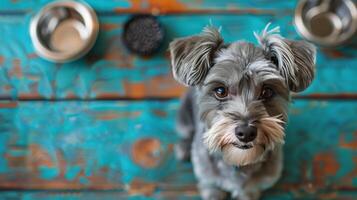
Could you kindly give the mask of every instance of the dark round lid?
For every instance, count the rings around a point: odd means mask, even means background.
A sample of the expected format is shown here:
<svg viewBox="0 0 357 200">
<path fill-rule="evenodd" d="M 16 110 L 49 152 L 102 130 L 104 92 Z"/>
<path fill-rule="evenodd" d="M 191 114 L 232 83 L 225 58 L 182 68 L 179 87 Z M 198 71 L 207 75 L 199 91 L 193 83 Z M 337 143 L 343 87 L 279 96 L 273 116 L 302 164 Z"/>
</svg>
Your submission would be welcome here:
<svg viewBox="0 0 357 200">
<path fill-rule="evenodd" d="M 151 15 L 135 15 L 130 19 L 128 20 L 124 26 L 123 37 L 123 41 L 126 47 L 131 51 L 136 54 L 145 56 L 154 54 L 158 50 L 162 43 L 164 38 L 164 30 L 162 26 L 156 17 Z"/>
</svg>

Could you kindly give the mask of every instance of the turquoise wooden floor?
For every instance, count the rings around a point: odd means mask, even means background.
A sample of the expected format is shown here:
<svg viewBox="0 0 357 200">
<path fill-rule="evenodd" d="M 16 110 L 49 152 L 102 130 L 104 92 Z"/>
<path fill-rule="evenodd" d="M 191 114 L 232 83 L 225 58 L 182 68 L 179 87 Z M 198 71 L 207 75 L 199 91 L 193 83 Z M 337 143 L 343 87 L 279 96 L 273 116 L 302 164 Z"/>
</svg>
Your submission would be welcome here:
<svg viewBox="0 0 357 200">
<path fill-rule="evenodd" d="M 290 38 L 299 38 L 291 20 L 296 1 L 261 0 L 243 1 L 223 0 L 187 1 L 168 1 L 150 0 L 144 1 L 86 0 L 98 13 L 101 25 L 99 37 L 93 50 L 82 59 L 68 64 L 56 64 L 43 60 L 35 54 L 28 32 L 28 27 L 31 16 L 50 0 L 1 0 L 0 7 L 0 199 L 185 199 L 199 199 L 191 164 L 178 162 L 173 155 L 173 145 L 177 140 L 174 128 L 174 119 L 179 103 L 179 98 L 185 90 L 171 78 L 167 51 L 167 43 L 174 38 L 197 33 L 211 21 L 215 26 L 222 26 L 222 34 L 227 42 L 242 39 L 255 42 L 252 32 L 261 30 L 269 22 L 280 27 L 283 35 Z M 276 186 L 265 193 L 263 200 L 318 199 L 357 199 L 357 53 L 355 45 L 341 48 L 318 50 L 317 64 L 317 76 L 311 87 L 302 94 L 296 94 L 291 109 L 286 141 L 283 177 Z M 149 13 L 154 10 L 160 12 L 159 18 L 166 31 L 165 42 L 159 53 L 151 57 L 138 57 L 127 51 L 121 41 L 123 25 L 134 13 Z"/>
</svg>

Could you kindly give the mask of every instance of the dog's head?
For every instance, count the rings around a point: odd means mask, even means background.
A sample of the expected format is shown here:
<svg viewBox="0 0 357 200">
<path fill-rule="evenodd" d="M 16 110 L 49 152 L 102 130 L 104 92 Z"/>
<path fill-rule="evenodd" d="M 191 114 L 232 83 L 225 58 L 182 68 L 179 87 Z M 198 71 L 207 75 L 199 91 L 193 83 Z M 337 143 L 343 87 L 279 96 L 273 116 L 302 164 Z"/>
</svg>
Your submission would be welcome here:
<svg viewBox="0 0 357 200">
<path fill-rule="evenodd" d="M 315 56 L 315 50 L 314 46 L 304 41 L 298 41 L 288 40 L 279 35 L 279 28 L 268 31 L 268 25 L 260 35 L 255 34 L 259 44 L 258 47 L 251 43 L 240 41 L 229 44 L 224 44 L 219 32 L 216 28 L 210 27 L 204 29 L 202 34 L 190 37 L 176 39 L 170 43 L 171 62 L 175 79 L 184 85 L 196 87 L 197 93 L 199 116 L 206 126 L 207 130 L 203 139 L 208 148 L 212 152 L 221 152 L 226 163 L 238 166 L 252 164 L 263 160 L 266 153 L 284 142 L 284 124 L 287 120 L 287 106 L 290 100 L 290 92 L 300 92 L 307 88 L 314 78 Z"/>
</svg>

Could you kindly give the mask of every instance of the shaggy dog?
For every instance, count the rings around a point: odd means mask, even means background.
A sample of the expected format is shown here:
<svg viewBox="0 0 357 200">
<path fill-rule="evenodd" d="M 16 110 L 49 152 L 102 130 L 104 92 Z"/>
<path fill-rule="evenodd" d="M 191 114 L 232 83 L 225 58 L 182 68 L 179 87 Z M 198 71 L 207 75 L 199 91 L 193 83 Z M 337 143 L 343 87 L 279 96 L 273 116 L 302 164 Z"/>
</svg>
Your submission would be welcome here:
<svg viewBox="0 0 357 200">
<path fill-rule="evenodd" d="M 254 33 L 258 41 L 258 45 L 243 41 L 238 41 L 228 44 L 224 43 L 219 31 L 213 27 L 206 27 L 201 34 L 189 37 L 175 39 L 169 45 L 173 75 L 178 82 L 190 87 L 183 99 L 178 118 L 178 131 L 181 139 L 174 149 L 179 159 L 191 159 L 198 182 L 198 186 L 202 198 L 215 200 L 224 199 L 229 195 L 233 198 L 243 200 L 259 199 L 261 191 L 273 186 L 281 175 L 282 167 L 282 145 L 284 141 L 284 126 L 287 120 L 287 108 L 290 101 L 290 93 L 303 91 L 310 85 L 314 77 L 316 48 L 308 42 L 284 39 L 279 33 L 279 27 L 268 30 L 269 25 L 259 34 Z"/>
</svg>

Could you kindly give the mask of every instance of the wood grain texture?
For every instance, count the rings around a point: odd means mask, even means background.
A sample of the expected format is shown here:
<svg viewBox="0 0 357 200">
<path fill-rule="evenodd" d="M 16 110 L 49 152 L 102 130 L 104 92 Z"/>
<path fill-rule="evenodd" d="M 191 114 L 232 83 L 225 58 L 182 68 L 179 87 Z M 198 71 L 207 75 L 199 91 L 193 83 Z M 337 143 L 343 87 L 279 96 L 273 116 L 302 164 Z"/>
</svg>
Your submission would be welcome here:
<svg viewBox="0 0 357 200">
<path fill-rule="evenodd" d="M 282 1 L 278 0 L 206 0 L 202 1 L 180 0 L 84 0 L 98 12 L 100 23 L 100 34 L 95 46 L 86 57 L 75 62 L 66 64 L 55 64 L 39 58 L 34 51 L 27 29 L 32 15 L 51 0 L 0 0 L 0 99 L 35 100 L 39 101 L 0 101 L 0 199 L 56 200 L 73 199 L 128 199 L 132 200 L 177 199 L 199 199 L 191 164 L 178 162 L 173 156 L 173 145 L 177 140 L 174 128 L 175 115 L 179 104 L 178 97 L 186 90 L 176 83 L 171 76 L 167 47 L 172 39 L 199 33 L 210 21 L 217 26 L 222 26 L 222 34 L 227 42 L 243 39 L 256 43 L 252 32 L 261 30 L 269 22 L 281 26 L 282 35 L 294 39 L 299 39 L 291 19 L 297 0 Z M 310 200 L 355 200 L 357 195 L 357 101 L 357 78 L 357 47 L 350 46 L 336 49 L 319 48 L 317 60 L 317 77 L 309 89 L 296 97 L 290 111 L 290 120 L 287 132 L 283 177 L 276 186 L 264 194 L 263 200 L 288 200 L 293 199 Z M 157 14 L 166 31 L 165 42 L 158 54 L 151 57 L 138 57 L 127 51 L 121 40 L 123 25 L 131 15 L 139 13 Z M 128 99 L 123 102 L 116 99 Z M 96 101 L 109 99 L 113 101 Z"/>
<path fill-rule="evenodd" d="M 0 18 L 0 99 L 106 99 L 129 98 L 139 99 L 146 98 L 175 98 L 181 95 L 185 89 L 172 79 L 169 63 L 168 56 L 166 51 L 168 43 L 174 38 L 196 34 L 211 21 L 215 26 L 222 26 L 222 34 L 227 42 L 243 39 L 256 42 L 252 32 L 262 30 L 268 22 L 273 22 L 274 26 L 281 25 L 282 35 L 292 39 L 299 38 L 292 25 L 292 19 L 290 15 L 279 16 L 269 15 L 262 16 L 248 15 L 207 15 L 161 16 L 160 19 L 164 26 L 167 34 L 165 42 L 158 54 L 149 58 L 136 56 L 127 51 L 121 40 L 122 27 L 129 16 L 100 16 L 101 28 L 98 40 L 92 51 L 84 58 L 68 64 L 56 64 L 48 62 L 37 56 L 30 41 L 28 30 L 30 15 L 25 16 Z M 357 91 L 357 79 L 354 78 L 357 73 L 357 51 L 351 47 L 332 50 L 320 49 L 317 59 L 317 76 L 312 85 L 303 95 L 324 94 L 337 94 L 344 93 L 354 95 Z"/>
<path fill-rule="evenodd" d="M 255 0 L 247 1 L 227 0 L 223 1 L 209 0 L 202 1 L 182 0 L 167 0 L 163 1 L 159 0 L 105 0 L 105 3 L 97 0 L 84 0 L 90 5 L 99 13 L 115 13 L 119 14 L 138 13 L 170 14 L 189 13 L 216 12 L 222 13 L 233 12 L 244 12 L 256 14 L 271 12 L 279 13 L 280 12 L 284 12 L 295 8 L 296 0 L 283 1 L 275 0 Z M 2 0 L 0 3 L 0 13 L 24 13 L 36 11 L 53 0 Z"/>
<path fill-rule="evenodd" d="M 115 199 L 126 200 L 168 200 L 166 199 L 175 200 L 197 200 L 201 199 L 197 193 L 185 194 L 179 192 L 175 192 L 165 193 L 161 195 L 156 194 L 149 197 L 147 196 L 128 196 L 126 193 L 118 191 L 13 191 L 9 192 L 0 192 L 0 199 L 11 199 L 42 200 L 111 200 Z M 355 191 L 347 192 L 349 191 L 331 191 L 319 194 L 313 196 L 306 194 L 297 196 L 289 192 L 280 192 L 270 191 L 263 195 L 262 200 L 355 200 L 355 196 L 357 195 Z"/>
<path fill-rule="evenodd" d="M 185 195 L 197 195 L 191 164 L 177 162 L 173 155 L 172 148 L 177 139 L 174 128 L 174 118 L 178 105 L 178 101 L 141 101 L 131 102 L 121 101 L 85 102 L 1 102 L 0 117 L 1 121 L 0 128 L 0 154 L 4 159 L 0 160 L 0 189 L 17 189 L 84 190 L 88 189 L 101 190 L 117 190 L 131 196 L 150 196 L 181 193 Z M 357 102 L 321 101 L 311 101 L 297 100 L 290 110 L 290 121 L 287 131 L 283 178 L 271 191 L 284 193 L 288 192 L 292 197 L 320 195 L 341 191 L 352 191 L 357 189 L 357 174 L 356 170 L 357 158 L 357 106 Z"/>
</svg>

